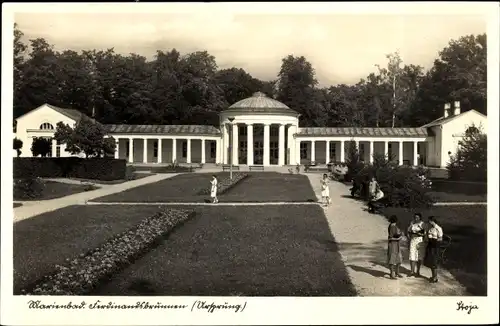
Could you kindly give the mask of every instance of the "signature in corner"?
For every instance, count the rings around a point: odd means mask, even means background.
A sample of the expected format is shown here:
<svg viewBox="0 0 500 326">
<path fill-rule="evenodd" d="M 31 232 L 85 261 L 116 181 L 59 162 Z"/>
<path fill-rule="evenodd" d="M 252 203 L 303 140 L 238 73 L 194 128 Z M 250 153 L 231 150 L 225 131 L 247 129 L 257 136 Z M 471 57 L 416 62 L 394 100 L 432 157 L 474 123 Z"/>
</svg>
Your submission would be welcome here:
<svg viewBox="0 0 500 326">
<path fill-rule="evenodd" d="M 470 305 L 466 305 L 462 302 L 464 301 L 461 301 L 457 302 L 457 311 L 467 311 L 467 314 L 472 314 L 470 313 L 474 310 L 476 310 L 480 308 L 476 305 L 468 304 Z"/>
</svg>

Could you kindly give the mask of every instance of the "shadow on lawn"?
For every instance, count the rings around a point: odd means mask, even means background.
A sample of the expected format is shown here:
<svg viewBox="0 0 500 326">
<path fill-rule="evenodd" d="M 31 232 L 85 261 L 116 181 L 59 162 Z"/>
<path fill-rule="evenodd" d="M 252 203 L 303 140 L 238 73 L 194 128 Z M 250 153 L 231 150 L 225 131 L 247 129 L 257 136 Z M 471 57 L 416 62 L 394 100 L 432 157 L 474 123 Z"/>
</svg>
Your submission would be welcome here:
<svg viewBox="0 0 500 326">
<path fill-rule="evenodd" d="M 119 274 L 115 275 L 110 282 L 97 289 L 95 295 L 145 295 L 252 296 L 352 296 L 356 295 L 338 250 L 337 245 L 329 230 L 328 225 L 321 208 L 314 206 L 301 206 L 297 207 L 277 206 L 230 207 L 211 206 L 191 208 L 197 212 L 197 216 L 187 222 L 180 228 L 174 230 L 162 244 Z"/>
</svg>

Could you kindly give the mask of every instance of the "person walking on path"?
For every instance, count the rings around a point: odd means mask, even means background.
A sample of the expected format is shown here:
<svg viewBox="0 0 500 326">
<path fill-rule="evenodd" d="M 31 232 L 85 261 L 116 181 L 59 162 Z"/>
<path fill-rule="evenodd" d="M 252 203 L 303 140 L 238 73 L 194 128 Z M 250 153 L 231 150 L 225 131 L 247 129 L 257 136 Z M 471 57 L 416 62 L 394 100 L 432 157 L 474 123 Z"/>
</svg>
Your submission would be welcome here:
<svg viewBox="0 0 500 326">
<path fill-rule="evenodd" d="M 443 230 L 438 224 L 437 220 L 434 216 L 430 216 L 429 219 L 430 228 L 427 232 L 428 243 L 426 249 L 426 254 L 424 264 L 431 269 L 432 277 L 428 280 L 432 283 L 438 283 L 437 270 L 439 262 L 440 252 L 440 246 L 442 241 L 443 235 Z"/>
<path fill-rule="evenodd" d="M 321 194 L 324 206 L 329 206 L 331 201 L 330 202 L 330 197 L 328 181 L 328 176 L 327 174 L 323 174 L 323 177 L 321 181 Z"/>
<path fill-rule="evenodd" d="M 214 175 L 212 175 L 211 185 L 211 189 L 210 194 L 211 192 L 212 203 L 217 203 L 219 202 L 217 196 L 217 191 L 218 181 L 216 176 Z"/>
<path fill-rule="evenodd" d="M 409 249 L 409 257 L 411 269 L 410 277 L 420 277 L 420 269 L 425 253 L 425 244 L 424 240 L 425 232 L 425 225 L 422 219 L 422 215 L 419 213 L 415 213 L 412 221 L 411 221 L 407 231 L 408 231 L 408 236 L 410 240 Z"/>
<path fill-rule="evenodd" d="M 393 215 L 388 219 L 390 223 L 388 229 L 388 241 L 387 258 L 390 271 L 390 278 L 393 279 L 401 278 L 404 277 L 400 274 L 399 269 L 402 262 L 402 256 L 400 242 L 402 239 L 402 233 L 397 224 L 398 220 L 397 216 Z"/>
</svg>

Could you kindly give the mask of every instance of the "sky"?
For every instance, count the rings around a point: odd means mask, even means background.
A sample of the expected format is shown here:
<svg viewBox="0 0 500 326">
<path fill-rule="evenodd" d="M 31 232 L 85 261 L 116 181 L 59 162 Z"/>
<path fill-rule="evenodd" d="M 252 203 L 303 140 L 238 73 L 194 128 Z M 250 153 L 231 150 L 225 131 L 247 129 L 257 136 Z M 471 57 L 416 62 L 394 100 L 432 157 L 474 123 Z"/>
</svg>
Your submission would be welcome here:
<svg viewBox="0 0 500 326">
<path fill-rule="evenodd" d="M 264 80 L 274 79 L 279 71 L 282 58 L 290 54 L 298 56 L 303 55 L 314 66 L 320 86 L 355 83 L 377 69 L 374 64 L 386 64 L 385 54 L 399 50 L 404 63 L 420 65 L 429 70 L 441 50 L 453 39 L 466 35 L 484 33 L 487 29 L 485 17 L 475 14 L 468 15 L 430 14 L 345 14 L 313 13 L 295 14 L 285 13 L 231 12 L 199 11 L 187 12 L 163 12 L 81 13 L 54 12 L 34 13 L 16 13 L 14 18 L 25 35 L 26 40 L 42 36 L 58 50 L 105 49 L 113 47 L 116 52 L 126 54 L 133 52 L 151 58 L 159 50 L 167 51 L 175 48 L 183 54 L 194 51 L 206 50 L 216 58 L 219 68 L 241 67 L 255 77 Z"/>
</svg>

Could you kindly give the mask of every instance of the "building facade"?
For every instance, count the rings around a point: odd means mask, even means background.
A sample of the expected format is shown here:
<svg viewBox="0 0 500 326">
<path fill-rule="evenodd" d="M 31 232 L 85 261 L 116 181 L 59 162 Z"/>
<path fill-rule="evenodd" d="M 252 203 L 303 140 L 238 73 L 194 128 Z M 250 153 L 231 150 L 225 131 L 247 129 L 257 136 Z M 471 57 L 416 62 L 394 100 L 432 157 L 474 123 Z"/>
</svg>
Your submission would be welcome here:
<svg viewBox="0 0 500 326">
<path fill-rule="evenodd" d="M 211 163 L 220 164 L 278 166 L 302 164 L 312 162 L 320 165 L 336 162 L 345 162 L 349 144 L 353 141 L 357 144 L 362 161 L 372 162 L 375 154 L 389 155 L 401 164 L 445 167 L 450 158 L 456 151 L 460 140 L 467 128 L 481 126 L 483 132 L 487 133 L 487 117 L 474 110 L 461 113 L 458 101 L 452 109 L 450 104 L 445 105 L 442 117 L 419 128 L 381 128 L 329 127 L 299 128 L 300 115 L 284 104 L 258 92 L 251 97 L 239 101 L 220 113 L 220 125 L 217 127 L 205 125 L 104 125 L 109 135 L 116 140 L 115 158 L 125 159 L 130 163 L 162 164 L 167 163 Z M 23 141 L 20 157 L 30 157 L 33 138 L 44 137 L 52 139 L 58 121 L 72 126 L 85 115 L 76 110 L 60 108 L 47 103 L 18 118 L 15 136 Z M 52 140 L 52 157 L 72 156 L 65 150 L 65 145 Z"/>
</svg>

